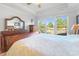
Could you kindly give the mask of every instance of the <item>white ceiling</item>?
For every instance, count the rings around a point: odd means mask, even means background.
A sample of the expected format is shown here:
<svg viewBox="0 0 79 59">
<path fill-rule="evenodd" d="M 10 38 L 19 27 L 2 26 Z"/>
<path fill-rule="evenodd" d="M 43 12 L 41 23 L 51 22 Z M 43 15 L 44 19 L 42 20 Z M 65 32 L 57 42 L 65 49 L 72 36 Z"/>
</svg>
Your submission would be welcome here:
<svg viewBox="0 0 79 59">
<path fill-rule="evenodd" d="M 38 12 L 40 12 L 54 8 L 52 9 L 62 9 L 67 8 L 74 7 L 78 5 L 79 5 L 79 3 L 40 3 L 41 7 L 40 9 L 36 3 L 32 3 L 31 5 L 27 5 L 27 3 L 23 3 L 20 5 L 22 5 L 29 8 L 31 10 L 37 13 Z"/>
<path fill-rule="evenodd" d="M 36 3 L 32 3 L 31 5 L 27 5 L 27 3 L 5 3 L 1 5 L 4 5 L 15 9 L 25 11 L 23 12 L 28 11 L 30 13 L 34 14 L 35 15 L 40 12 L 42 13 L 43 12 L 46 10 L 49 11 L 49 9 L 56 10 L 58 9 L 61 10 L 69 8 L 74 7 L 79 5 L 78 3 L 40 3 L 41 7 L 41 8 L 38 7 Z"/>
<path fill-rule="evenodd" d="M 39 12 L 46 9 L 50 8 L 54 8 L 62 4 L 56 3 L 40 3 L 41 7 L 40 9 L 38 6 L 38 4 L 34 4 L 34 3 L 30 5 L 25 4 L 21 4 L 25 6 L 26 6 L 36 12 Z"/>
</svg>

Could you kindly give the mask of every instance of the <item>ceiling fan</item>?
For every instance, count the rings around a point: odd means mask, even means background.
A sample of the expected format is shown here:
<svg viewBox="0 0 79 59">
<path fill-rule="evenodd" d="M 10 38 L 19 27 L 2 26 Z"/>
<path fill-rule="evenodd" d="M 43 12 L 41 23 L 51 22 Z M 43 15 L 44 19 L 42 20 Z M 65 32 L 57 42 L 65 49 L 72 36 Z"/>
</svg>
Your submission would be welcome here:
<svg viewBox="0 0 79 59">
<path fill-rule="evenodd" d="M 41 8 L 41 4 L 40 3 L 36 3 L 36 5 L 39 7 L 37 8 Z M 34 3 L 32 3 L 27 3 L 27 5 L 30 5 Z"/>
</svg>

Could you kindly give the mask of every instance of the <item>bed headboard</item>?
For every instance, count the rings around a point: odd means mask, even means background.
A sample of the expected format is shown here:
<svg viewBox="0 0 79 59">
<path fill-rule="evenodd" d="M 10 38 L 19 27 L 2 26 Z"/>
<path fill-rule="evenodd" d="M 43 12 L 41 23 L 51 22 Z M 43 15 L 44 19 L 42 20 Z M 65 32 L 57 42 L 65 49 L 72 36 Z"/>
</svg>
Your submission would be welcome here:
<svg viewBox="0 0 79 59">
<path fill-rule="evenodd" d="M 20 18 L 16 16 L 10 18 L 6 18 L 5 21 L 5 29 L 10 30 L 20 29 L 25 30 L 25 22 Z"/>
</svg>

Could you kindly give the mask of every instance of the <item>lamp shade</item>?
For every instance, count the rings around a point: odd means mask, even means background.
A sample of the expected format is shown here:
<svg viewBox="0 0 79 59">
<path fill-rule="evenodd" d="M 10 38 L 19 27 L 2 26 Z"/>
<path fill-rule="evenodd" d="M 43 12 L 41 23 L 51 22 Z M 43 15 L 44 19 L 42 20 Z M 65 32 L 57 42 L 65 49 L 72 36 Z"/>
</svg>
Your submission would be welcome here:
<svg viewBox="0 0 79 59">
<path fill-rule="evenodd" d="M 79 25 L 77 24 L 75 24 L 72 26 L 72 30 L 77 31 L 79 27 Z"/>
</svg>

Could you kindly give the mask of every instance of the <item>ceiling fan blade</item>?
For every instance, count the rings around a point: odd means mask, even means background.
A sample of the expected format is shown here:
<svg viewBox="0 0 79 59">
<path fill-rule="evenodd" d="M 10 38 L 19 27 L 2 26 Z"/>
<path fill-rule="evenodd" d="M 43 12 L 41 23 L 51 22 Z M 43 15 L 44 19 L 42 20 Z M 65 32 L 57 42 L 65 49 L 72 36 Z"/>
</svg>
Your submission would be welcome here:
<svg viewBox="0 0 79 59">
<path fill-rule="evenodd" d="M 41 5 L 39 3 L 38 7 L 41 8 Z"/>
<path fill-rule="evenodd" d="M 41 5 L 39 3 L 38 6 L 37 4 L 38 8 L 41 8 Z M 27 5 L 31 5 L 33 3 L 27 3 Z"/>
<path fill-rule="evenodd" d="M 33 3 L 27 3 L 27 5 L 31 5 Z"/>
</svg>

